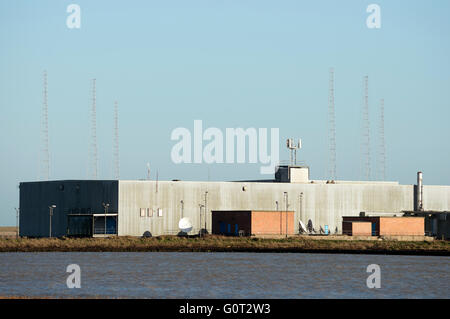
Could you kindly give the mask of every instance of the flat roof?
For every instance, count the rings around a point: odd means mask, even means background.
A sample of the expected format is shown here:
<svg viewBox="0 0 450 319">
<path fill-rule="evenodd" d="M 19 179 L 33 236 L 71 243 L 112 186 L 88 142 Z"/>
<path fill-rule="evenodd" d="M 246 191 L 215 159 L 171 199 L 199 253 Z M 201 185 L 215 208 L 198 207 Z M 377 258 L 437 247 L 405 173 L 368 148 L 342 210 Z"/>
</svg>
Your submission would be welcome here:
<svg viewBox="0 0 450 319">
<path fill-rule="evenodd" d="M 252 210 L 212 210 L 212 212 L 295 212 L 291 210 L 285 211 L 287 210 L 258 210 L 254 209 Z"/>
<path fill-rule="evenodd" d="M 411 218 L 422 217 L 420 216 L 342 216 L 342 218 L 351 218 L 353 219 L 358 218 L 362 219 L 369 218 Z"/>
</svg>

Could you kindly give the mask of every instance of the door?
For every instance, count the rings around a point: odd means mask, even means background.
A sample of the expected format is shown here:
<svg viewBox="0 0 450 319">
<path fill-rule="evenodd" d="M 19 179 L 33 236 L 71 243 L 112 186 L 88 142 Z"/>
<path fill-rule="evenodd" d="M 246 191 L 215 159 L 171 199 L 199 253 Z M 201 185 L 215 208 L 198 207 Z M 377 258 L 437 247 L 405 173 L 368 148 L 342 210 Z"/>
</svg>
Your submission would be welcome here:
<svg viewBox="0 0 450 319">
<path fill-rule="evenodd" d="M 374 222 L 372 222 L 372 236 L 377 236 L 376 227 L 376 223 Z"/>
</svg>

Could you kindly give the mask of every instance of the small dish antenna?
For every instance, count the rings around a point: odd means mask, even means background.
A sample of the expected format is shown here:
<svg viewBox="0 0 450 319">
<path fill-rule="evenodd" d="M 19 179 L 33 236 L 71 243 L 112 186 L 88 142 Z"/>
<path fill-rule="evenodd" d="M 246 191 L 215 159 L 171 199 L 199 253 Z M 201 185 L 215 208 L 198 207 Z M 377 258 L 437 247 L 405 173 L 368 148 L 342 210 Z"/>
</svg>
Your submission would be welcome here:
<svg viewBox="0 0 450 319">
<path fill-rule="evenodd" d="M 299 223 L 300 229 L 302 233 L 306 233 L 307 231 L 307 229 L 304 223 L 300 220 Z"/>
<path fill-rule="evenodd" d="M 147 163 L 147 180 L 150 180 L 150 163 Z"/>
<path fill-rule="evenodd" d="M 178 225 L 181 232 L 185 233 L 189 233 L 192 229 L 193 227 L 191 222 L 189 218 L 185 217 L 181 219 L 180 218 L 179 224 L 180 225 Z"/>
</svg>

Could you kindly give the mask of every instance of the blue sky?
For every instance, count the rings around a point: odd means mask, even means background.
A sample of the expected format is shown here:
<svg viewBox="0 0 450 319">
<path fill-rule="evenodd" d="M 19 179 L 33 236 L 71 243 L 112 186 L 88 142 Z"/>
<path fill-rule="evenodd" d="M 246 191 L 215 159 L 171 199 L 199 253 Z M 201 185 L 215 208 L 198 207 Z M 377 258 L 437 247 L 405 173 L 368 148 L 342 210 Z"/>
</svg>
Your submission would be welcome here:
<svg viewBox="0 0 450 319">
<path fill-rule="evenodd" d="M 193 120 L 202 119 L 204 128 L 280 128 L 280 154 L 283 160 L 289 157 L 283 143 L 287 137 L 301 137 L 304 145 L 298 156 L 310 166 L 312 179 L 326 178 L 327 149 L 328 70 L 335 68 L 336 139 L 338 179 L 351 180 L 360 178 L 361 113 L 364 75 L 369 75 L 369 93 L 373 179 L 377 179 L 378 105 L 381 98 L 385 98 L 385 122 L 387 179 L 413 185 L 417 170 L 423 170 L 425 184 L 450 184 L 450 154 L 448 121 L 450 117 L 450 36 L 450 1 L 263 1 L 259 0 L 149 1 L 0 1 L 0 106 L 1 110 L 0 127 L 0 225 L 15 224 L 14 207 L 18 206 L 18 182 L 36 180 L 39 175 L 40 129 L 42 98 L 42 73 L 48 71 L 48 90 L 51 179 L 88 179 L 90 131 L 90 87 L 92 77 L 97 79 L 97 120 L 99 179 L 113 178 L 113 103 L 117 99 L 119 108 L 121 179 L 145 179 L 147 162 L 151 163 L 153 179 L 158 169 L 159 179 L 206 180 L 209 175 L 212 180 L 227 180 L 268 178 L 259 174 L 260 164 L 173 164 L 169 153 L 175 142 L 170 140 L 170 133 L 177 127 L 193 128 Z M 77 3 L 81 9 L 81 29 L 70 29 L 66 27 L 67 5 Z M 381 6 L 381 29 L 368 29 L 366 8 L 371 2 Z"/>
</svg>

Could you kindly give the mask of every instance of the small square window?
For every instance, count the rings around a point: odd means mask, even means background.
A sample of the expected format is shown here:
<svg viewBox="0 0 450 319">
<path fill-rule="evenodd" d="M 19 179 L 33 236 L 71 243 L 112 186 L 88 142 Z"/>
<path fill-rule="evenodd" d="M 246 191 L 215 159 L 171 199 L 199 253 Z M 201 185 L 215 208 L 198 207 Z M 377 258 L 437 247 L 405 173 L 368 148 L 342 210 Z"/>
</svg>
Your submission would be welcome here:
<svg viewBox="0 0 450 319">
<path fill-rule="evenodd" d="M 146 209 L 144 208 L 140 208 L 140 217 L 145 217 L 146 215 Z"/>
<path fill-rule="evenodd" d="M 147 208 L 147 215 L 148 217 L 152 217 L 153 215 L 153 209 L 151 208 Z"/>
</svg>

